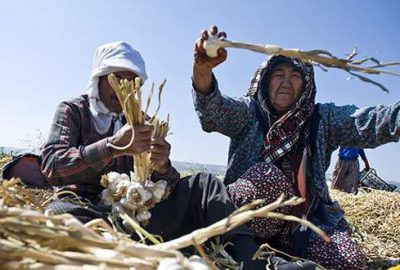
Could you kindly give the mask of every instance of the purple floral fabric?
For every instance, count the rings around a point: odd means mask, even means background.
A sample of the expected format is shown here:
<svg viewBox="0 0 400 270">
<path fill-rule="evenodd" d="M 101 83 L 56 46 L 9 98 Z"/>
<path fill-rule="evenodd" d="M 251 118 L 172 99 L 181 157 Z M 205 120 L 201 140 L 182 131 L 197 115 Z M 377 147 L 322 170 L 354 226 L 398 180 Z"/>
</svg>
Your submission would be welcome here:
<svg viewBox="0 0 400 270">
<path fill-rule="evenodd" d="M 275 166 L 269 163 L 264 162 L 260 162 L 255 164 L 247 171 L 234 183 L 228 186 L 229 193 L 234 203 L 239 207 L 249 203 L 257 199 L 265 199 L 264 205 L 274 202 L 281 194 L 285 194 L 286 199 L 292 197 L 294 194 L 293 186 L 289 179 Z M 310 242 L 304 253 L 304 257 L 314 261 L 330 269 L 363 269 L 365 266 L 365 258 L 357 244 L 351 240 L 351 231 L 343 219 L 335 228 L 327 229 L 327 233 L 330 238 L 330 243 L 326 243 L 319 237 L 314 237 Z M 248 223 L 249 228 L 256 237 L 286 252 L 291 253 L 291 230 L 295 224 L 284 220 L 265 218 L 256 218 Z M 293 214 L 294 208 L 288 206 L 275 211 L 286 214 Z"/>
<path fill-rule="evenodd" d="M 264 199 L 265 201 L 264 205 L 274 202 L 281 194 L 285 194 L 286 200 L 294 195 L 293 186 L 288 178 L 275 166 L 269 163 L 264 162 L 260 162 L 255 164 L 234 183 L 228 186 L 228 191 L 233 202 L 239 207 L 252 202 L 257 199 Z M 276 236 L 284 230 L 287 226 L 288 222 L 283 220 L 266 218 L 256 218 L 249 222 L 249 226 L 252 231 L 258 238 L 265 239 Z M 285 207 L 277 210 L 279 212 L 286 214 L 290 214 L 291 212 L 289 207 Z"/>
<path fill-rule="evenodd" d="M 351 238 L 351 232 L 346 224 L 343 225 L 327 232 L 330 239 L 330 243 L 326 243 L 320 237 L 312 240 L 307 249 L 305 255 L 306 258 L 316 262 L 329 269 L 357 270 L 366 268 L 366 260 L 365 255 L 361 252 L 360 248 Z"/>
</svg>

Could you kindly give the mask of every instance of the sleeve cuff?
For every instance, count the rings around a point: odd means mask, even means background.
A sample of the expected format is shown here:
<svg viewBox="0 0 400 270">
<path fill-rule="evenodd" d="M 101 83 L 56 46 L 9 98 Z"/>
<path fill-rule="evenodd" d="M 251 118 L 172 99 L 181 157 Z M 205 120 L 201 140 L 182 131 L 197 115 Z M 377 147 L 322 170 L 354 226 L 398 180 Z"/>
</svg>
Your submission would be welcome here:
<svg viewBox="0 0 400 270">
<path fill-rule="evenodd" d="M 156 182 L 160 180 L 165 180 L 168 182 L 168 186 L 167 188 L 169 192 L 170 192 L 175 189 L 176 186 L 180 179 L 180 173 L 171 165 L 171 161 L 170 164 L 168 171 L 164 174 L 159 174 L 159 173 L 154 171 L 151 176 L 151 180 L 154 182 Z"/>
<path fill-rule="evenodd" d="M 108 147 L 107 144 L 107 138 L 106 138 L 97 142 L 84 147 L 82 151 L 82 155 L 87 162 L 95 170 L 100 172 L 104 167 L 105 166 L 112 162 L 113 158 L 111 152 Z"/>
<path fill-rule="evenodd" d="M 196 100 L 209 100 L 215 98 L 215 96 L 220 95 L 219 86 L 218 88 L 218 83 L 213 73 L 212 76 L 212 91 L 207 95 L 202 94 L 202 93 L 197 90 L 192 78 L 192 84 L 193 94 Z"/>
</svg>

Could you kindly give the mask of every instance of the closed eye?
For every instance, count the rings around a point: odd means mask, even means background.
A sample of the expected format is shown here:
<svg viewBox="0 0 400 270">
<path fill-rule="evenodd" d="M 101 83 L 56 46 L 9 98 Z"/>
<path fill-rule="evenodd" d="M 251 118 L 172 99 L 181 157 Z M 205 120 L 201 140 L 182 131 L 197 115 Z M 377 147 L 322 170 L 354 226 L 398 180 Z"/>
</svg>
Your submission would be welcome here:
<svg viewBox="0 0 400 270">
<path fill-rule="evenodd" d="M 271 76 L 273 77 L 277 77 L 278 78 L 283 76 L 283 73 L 275 73 Z"/>
</svg>

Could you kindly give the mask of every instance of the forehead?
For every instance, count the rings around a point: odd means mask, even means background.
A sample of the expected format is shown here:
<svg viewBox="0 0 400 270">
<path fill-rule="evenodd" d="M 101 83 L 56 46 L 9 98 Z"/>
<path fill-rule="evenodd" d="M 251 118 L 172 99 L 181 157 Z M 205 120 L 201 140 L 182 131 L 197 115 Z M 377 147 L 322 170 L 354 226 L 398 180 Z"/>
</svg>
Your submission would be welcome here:
<svg viewBox="0 0 400 270">
<path fill-rule="evenodd" d="M 286 71 L 295 72 L 301 73 L 296 69 L 289 63 L 281 63 L 277 65 L 272 69 L 272 72 Z"/>
<path fill-rule="evenodd" d="M 114 72 L 115 76 L 120 79 L 123 79 L 132 80 L 139 76 L 138 75 L 130 71 L 117 71 L 119 72 Z"/>
</svg>

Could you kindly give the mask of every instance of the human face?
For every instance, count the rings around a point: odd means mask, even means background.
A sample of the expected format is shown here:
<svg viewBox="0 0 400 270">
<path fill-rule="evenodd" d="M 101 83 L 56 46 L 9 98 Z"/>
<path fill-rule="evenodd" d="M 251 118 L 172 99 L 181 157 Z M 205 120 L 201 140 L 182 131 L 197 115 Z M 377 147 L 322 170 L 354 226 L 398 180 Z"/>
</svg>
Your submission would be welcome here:
<svg viewBox="0 0 400 270">
<path fill-rule="evenodd" d="M 291 107 L 299 98 L 303 90 L 303 79 L 302 74 L 298 71 L 294 70 L 290 64 L 286 63 L 281 63 L 283 64 L 279 64 L 273 69 L 269 79 L 268 90 L 268 94 L 270 102 L 274 109 L 279 113 L 284 113 L 288 111 Z"/>
<path fill-rule="evenodd" d="M 108 81 L 107 75 L 105 76 L 101 76 L 99 79 L 99 85 L 98 83 L 99 91 L 99 95 L 100 99 L 104 104 L 109 111 L 116 113 L 120 113 L 122 112 L 122 108 L 116 95 L 114 91 Z M 122 79 L 133 80 L 137 77 L 139 76 L 134 73 L 129 71 L 120 71 L 114 73 L 118 79 Z"/>
</svg>

